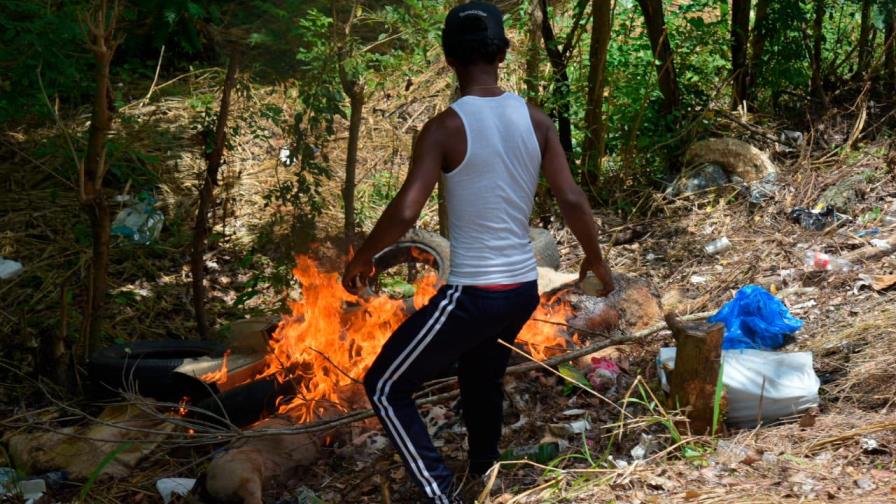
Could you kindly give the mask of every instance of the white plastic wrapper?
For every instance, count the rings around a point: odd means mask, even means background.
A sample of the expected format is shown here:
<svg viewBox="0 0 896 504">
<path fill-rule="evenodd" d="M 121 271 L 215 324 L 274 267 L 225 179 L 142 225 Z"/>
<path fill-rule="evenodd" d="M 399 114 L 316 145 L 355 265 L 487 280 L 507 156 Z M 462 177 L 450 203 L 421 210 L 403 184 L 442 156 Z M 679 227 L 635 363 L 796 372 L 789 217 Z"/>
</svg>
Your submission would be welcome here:
<svg viewBox="0 0 896 504">
<path fill-rule="evenodd" d="M 776 352 L 747 349 L 723 350 L 723 384 L 726 391 L 728 406 L 725 419 L 729 425 L 745 428 L 756 426 L 759 420 L 766 424 L 787 416 L 794 415 L 819 404 L 818 392 L 820 381 L 813 369 L 811 352 Z M 676 348 L 661 348 L 657 360 L 658 372 L 663 389 L 668 392 L 668 383 L 664 368 L 674 369 Z"/>
</svg>

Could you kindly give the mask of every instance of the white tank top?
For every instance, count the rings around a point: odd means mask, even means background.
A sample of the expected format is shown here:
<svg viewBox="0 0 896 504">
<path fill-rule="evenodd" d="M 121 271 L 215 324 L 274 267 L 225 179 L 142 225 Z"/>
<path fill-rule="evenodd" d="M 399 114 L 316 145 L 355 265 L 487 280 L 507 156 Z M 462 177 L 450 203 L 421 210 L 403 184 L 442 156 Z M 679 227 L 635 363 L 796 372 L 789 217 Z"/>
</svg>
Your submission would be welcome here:
<svg viewBox="0 0 896 504">
<path fill-rule="evenodd" d="M 541 153 L 526 103 L 520 96 L 507 92 L 497 97 L 464 96 L 450 106 L 461 118 L 465 128 L 467 147 L 465 158 L 457 168 L 443 175 L 443 186 L 448 215 L 451 252 L 448 283 L 463 285 L 491 285 L 524 282 L 537 279 L 536 262 L 529 239 L 529 224 L 541 163 Z"/>
</svg>

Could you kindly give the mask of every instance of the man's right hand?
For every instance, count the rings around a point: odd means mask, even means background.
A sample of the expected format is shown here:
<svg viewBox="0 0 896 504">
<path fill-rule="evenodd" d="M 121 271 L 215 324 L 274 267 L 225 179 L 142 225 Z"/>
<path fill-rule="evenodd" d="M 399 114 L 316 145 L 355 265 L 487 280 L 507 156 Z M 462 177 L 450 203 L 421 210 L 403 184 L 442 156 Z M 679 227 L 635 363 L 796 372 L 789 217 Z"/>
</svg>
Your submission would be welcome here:
<svg viewBox="0 0 896 504">
<path fill-rule="evenodd" d="M 583 281 L 589 271 L 593 272 L 598 281 L 601 283 L 601 289 L 594 294 L 599 297 L 605 297 L 611 293 L 615 288 L 610 268 L 608 264 L 605 260 L 594 261 L 587 257 L 583 260 L 580 271 L 579 282 Z"/>
</svg>

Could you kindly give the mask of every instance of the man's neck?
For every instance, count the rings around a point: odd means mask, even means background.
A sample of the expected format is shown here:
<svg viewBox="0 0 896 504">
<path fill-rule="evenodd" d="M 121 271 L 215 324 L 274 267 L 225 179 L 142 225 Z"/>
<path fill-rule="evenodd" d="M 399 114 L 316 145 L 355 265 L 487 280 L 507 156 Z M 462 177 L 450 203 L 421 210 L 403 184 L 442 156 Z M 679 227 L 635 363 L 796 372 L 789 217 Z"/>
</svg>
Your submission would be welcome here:
<svg viewBox="0 0 896 504">
<path fill-rule="evenodd" d="M 498 64 L 494 65 L 475 65 L 465 68 L 457 69 L 457 74 L 461 96 L 468 96 L 491 97 L 500 96 L 504 92 L 498 84 Z"/>
</svg>

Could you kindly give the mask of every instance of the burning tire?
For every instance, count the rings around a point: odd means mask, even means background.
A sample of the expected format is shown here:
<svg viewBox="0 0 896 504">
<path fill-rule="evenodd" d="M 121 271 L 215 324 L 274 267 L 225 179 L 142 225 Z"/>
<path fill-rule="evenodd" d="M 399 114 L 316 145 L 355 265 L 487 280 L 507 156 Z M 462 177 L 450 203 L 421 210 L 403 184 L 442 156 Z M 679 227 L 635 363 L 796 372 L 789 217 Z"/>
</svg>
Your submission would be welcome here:
<svg viewBox="0 0 896 504">
<path fill-rule="evenodd" d="M 113 345 L 100 349 L 92 355 L 88 364 L 88 373 L 96 394 L 100 396 L 110 396 L 114 391 L 126 390 L 162 400 L 176 401 L 185 396 L 196 398 L 200 396 L 208 396 L 212 391 L 195 377 L 175 372 L 177 368 L 189 362 L 201 363 L 203 367 L 213 371 L 223 366 L 227 346 L 217 343 L 168 340 L 166 341 L 140 341 Z"/>
<path fill-rule="evenodd" d="M 440 282 L 447 282 L 450 266 L 450 244 L 448 240 L 436 233 L 414 228 L 395 244 L 387 248 L 374 258 L 374 264 L 378 273 L 382 272 L 401 264 L 423 263 L 437 271 Z M 530 228 L 529 236 L 538 266 L 560 269 L 560 254 L 556 241 L 553 236 L 548 230 L 540 228 Z"/>
<path fill-rule="evenodd" d="M 450 265 L 450 245 L 448 240 L 436 233 L 418 229 L 412 229 L 400 240 L 380 253 L 373 259 L 377 274 L 402 264 L 423 264 L 435 270 L 441 283 L 447 282 Z"/>
</svg>

